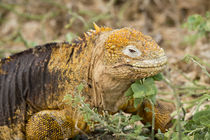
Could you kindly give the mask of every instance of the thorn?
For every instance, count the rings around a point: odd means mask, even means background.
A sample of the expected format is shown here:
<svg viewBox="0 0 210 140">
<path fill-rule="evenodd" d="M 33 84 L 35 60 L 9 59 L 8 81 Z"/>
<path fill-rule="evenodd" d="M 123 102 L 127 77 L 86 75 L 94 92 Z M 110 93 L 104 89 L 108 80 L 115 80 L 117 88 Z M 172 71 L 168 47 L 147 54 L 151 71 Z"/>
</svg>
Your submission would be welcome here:
<svg viewBox="0 0 210 140">
<path fill-rule="evenodd" d="M 89 32 L 94 33 L 95 33 L 95 30 L 90 29 Z"/>
<path fill-rule="evenodd" d="M 87 33 L 84 33 L 85 38 L 87 39 L 88 37 Z"/>
<path fill-rule="evenodd" d="M 91 32 L 89 31 L 85 33 L 89 34 L 87 35 L 91 35 Z"/>
<path fill-rule="evenodd" d="M 101 31 L 101 28 L 94 22 L 93 24 L 97 34 L 99 32 Z"/>
</svg>

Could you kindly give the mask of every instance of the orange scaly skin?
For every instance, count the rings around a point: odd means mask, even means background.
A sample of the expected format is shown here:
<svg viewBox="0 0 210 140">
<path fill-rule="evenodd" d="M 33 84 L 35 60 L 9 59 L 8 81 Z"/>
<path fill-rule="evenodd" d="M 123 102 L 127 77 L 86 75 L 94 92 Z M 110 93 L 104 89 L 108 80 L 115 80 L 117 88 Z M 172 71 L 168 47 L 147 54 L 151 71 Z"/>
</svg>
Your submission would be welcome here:
<svg viewBox="0 0 210 140">
<path fill-rule="evenodd" d="M 62 43 L 52 43 L 36 47 L 0 60 L 0 139 L 58 139 L 71 138 L 79 134 L 80 130 L 88 131 L 88 127 L 79 111 L 62 101 L 66 94 L 73 94 L 75 87 L 84 82 L 88 84 L 84 91 L 85 100 L 91 107 L 95 107 L 101 110 L 106 110 L 112 113 L 122 110 L 129 113 L 138 114 L 144 118 L 144 122 L 151 122 L 151 112 L 144 111 L 145 107 L 151 108 L 151 105 L 145 101 L 138 109 L 133 107 L 133 100 L 128 101 L 124 94 L 125 92 L 135 80 L 155 75 L 163 70 L 167 61 L 164 51 L 156 43 L 151 37 L 144 35 L 140 32 L 130 28 L 114 29 L 106 27 L 99 27 L 95 25 L 95 29 L 85 33 L 83 37 L 73 41 L 72 45 L 66 42 Z M 171 118 L 170 115 L 171 109 L 166 107 L 163 103 L 158 101 L 155 107 L 155 130 L 160 129 L 163 133 L 169 126 Z"/>
</svg>

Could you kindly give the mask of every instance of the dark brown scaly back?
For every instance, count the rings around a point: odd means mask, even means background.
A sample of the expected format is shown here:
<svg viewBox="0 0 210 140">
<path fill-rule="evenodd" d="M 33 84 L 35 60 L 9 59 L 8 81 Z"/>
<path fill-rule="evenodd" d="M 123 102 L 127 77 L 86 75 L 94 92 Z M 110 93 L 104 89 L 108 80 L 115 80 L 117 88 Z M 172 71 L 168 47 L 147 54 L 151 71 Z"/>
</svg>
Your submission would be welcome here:
<svg viewBox="0 0 210 140">
<path fill-rule="evenodd" d="M 42 108 L 47 108 L 46 96 L 46 90 L 54 91 L 56 87 L 56 74 L 52 77 L 47 68 L 50 59 L 52 48 L 59 47 L 60 43 L 51 43 L 41 46 L 36 46 L 35 48 L 26 50 L 22 52 L 13 55 L 7 58 L 0 59 L 0 125 L 11 124 L 19 117 L 18 120 L 21 116 L 24 119 L 27 112 L 23 112 L 30 109 L 28 108 L 33 108 L 32 110 L 38 110 Z M 48 83 L 50 86 L 53 82 L 53 86 L 47 87 Z M 67 43 L 61 43 L 64 44 L 69 44 Z"/>
</svg>

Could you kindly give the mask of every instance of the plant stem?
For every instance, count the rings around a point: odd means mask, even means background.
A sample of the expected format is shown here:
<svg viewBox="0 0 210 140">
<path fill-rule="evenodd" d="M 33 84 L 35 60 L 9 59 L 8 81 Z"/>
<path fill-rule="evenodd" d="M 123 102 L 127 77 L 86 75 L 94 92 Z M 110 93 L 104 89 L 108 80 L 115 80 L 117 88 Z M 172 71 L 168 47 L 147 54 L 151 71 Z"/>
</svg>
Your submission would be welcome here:
<svg viewBox="0 0 210 140">
<path fill-rule="evenodd" d="M 176 90 L 173 85 L 172 85 L 170 80 L 165 78 L 166 77 L 163 77 L 163 81 L 168 85 L 169 85 L 169 86 L 172 90 L 176 100 L 176 107 L 178 119 L 177 118 L 178 132 L 178 139 L 181 140 L 182 140 L 181 124 L 180 119 L 181 119 L 180 112 L 181 104 L 179 96 L 177 92 L 176 91 Z"/>
<path fill-rule="evenodd" d="M 155 116 L 154 105 L 152 101 L 151 100 L 150 98 L 149 101 L 152 106 L 152 140 L 154 140 L 154 136 L 155 122 Z"/>
</svg>

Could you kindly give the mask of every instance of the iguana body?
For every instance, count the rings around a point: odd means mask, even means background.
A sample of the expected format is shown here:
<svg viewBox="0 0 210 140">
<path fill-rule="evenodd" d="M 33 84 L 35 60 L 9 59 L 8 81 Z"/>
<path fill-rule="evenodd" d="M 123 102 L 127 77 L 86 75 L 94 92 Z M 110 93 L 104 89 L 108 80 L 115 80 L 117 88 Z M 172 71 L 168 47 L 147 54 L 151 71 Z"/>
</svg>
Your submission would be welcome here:
<svg viewBox="0 0 210 140">
<path fill-rule="evenodd" d="M 150 107 L 146 102 L 138 109 L 134 109 L 132 100 L 128 101 L 124 95 L 124 93 L 135 80 L 148 77 L 156 74 L 160 72 L 164 69 L 167 60 L 163 50 L 149 37 L 142 34 L 142 33 L 130 28 L 123 28 L 114 30 L 110 28 L 100 28 L 95 25 L 95 30 L 90 32 L 83 37 L 76 40 L 71 44 L 67 43 L 53 43 L 40 46 L 15 54 L 8 58 L 5 58 L 0 61 L 0 139 L 61 139 L 73 137 L 79 133 L 79 129 L 86 131 L 88 127 L 79 113 L 69 105 L 64 103 L 63 99 L 66 94 L 72 94 L 78 85 L 85 82 L 87 85 L 84 92 L 85 101 L 93 107 L 113 113 L 123 109 L 125 112 L 138 113 L 147 121 L 151 122 L 151 112 L 144 111 L 143 106 Z M 170 109 L 162 107 L 161 103 L 156 105 L 155 111 L 156 113 L 156 130 L 159 128 L 164 132 L 170 121 Z"/>
</svg>

